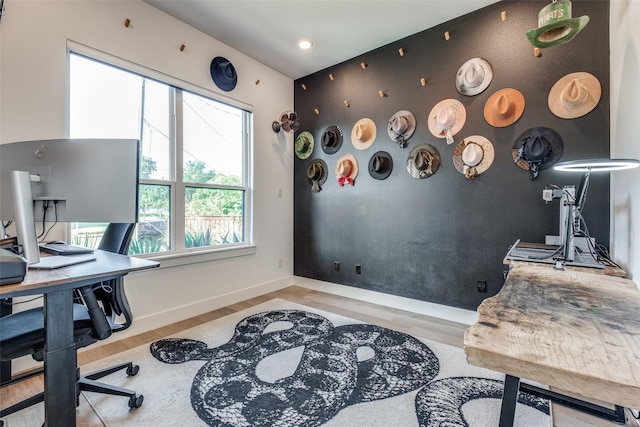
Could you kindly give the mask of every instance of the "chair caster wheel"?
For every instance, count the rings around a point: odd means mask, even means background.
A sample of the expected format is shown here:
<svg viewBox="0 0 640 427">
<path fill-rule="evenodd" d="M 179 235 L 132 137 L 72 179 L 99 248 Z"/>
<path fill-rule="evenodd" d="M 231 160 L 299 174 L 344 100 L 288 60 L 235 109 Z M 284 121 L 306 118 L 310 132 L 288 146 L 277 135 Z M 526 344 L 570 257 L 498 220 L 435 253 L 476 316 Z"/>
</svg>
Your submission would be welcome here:
<svg viewBox="0 0 640 427">
<path fill-rule="evenodd" d="M 142 405 L 144 400 L 144 396 L 142 395 L 138 395 L 136 396 L 132 396 L 129 400 L 129 407 L 133 409 L 138 408 Z"/>
<path fill-rule="evenodd" d="M 132 365 L 126 369 L 126 374 L 129 376 L 135 376 L 139 371 L 139 365 Z"/>
</svg>

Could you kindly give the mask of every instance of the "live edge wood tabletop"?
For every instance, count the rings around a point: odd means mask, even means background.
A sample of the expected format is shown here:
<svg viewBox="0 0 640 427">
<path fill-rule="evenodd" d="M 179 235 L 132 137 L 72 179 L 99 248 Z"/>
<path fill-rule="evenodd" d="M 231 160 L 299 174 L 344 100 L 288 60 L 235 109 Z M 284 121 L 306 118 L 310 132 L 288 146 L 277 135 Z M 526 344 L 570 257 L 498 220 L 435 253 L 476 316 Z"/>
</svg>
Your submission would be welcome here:
<svg viewBox="0 0 640 427">
<path fill-rule="evenodd" d="M 509 272 L 506 282 L 498 294 L 484 300 L 478 309 L 479 320 L 464 333 L 465 352 L 469 363 L 520 378 L 527 379 L 580 395 L 631 408 L 640 408 L 640 293 L 633 281 L 623 278 L 572 270 L 558 271 L 548 266 L 518 265 Z"/>
</svg>

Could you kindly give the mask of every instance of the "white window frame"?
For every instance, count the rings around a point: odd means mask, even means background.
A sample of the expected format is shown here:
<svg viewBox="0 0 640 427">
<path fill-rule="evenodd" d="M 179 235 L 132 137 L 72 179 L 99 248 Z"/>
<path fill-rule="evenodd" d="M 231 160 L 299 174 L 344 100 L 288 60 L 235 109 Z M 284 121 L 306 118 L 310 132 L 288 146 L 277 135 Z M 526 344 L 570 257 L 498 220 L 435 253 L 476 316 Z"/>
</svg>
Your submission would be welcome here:
<svg viewBox="0 0 640 427">
<path fill-rule="evenodd" d="M 185 185 L 182 176 L 182 150 L 178 150 L 178 138 L 182 139 L 181 124 L 172 119 L 170 127 L 172 134 L 170 140 L 171 160 L 173 164 L 172 177 L 167 181 L 148 179 L 140 180 L 140 184 L 156 184 L 170 187 L 171 207 L 171 235 L 172 249 L 166 252 L 150 254 L 140 254 L 135 256 L 161 261 L 161 268 L 255 254 L 256 246 L 253 241 L 253 172 L 252 168 L 253 140 L 252 106 L 193 84 L 120 58 L 71 40 L 67 40 L 67 47 L 66 136 L 70 134 L 70 107 L 69 90 L 70 86 L 69 57 L 72 52 L 142 76 L 185 91 L 236 107 L 243 111 L 244 134 L 243 141 L 243 186 L 245 192 L 243 214 L 243 228 L 244 242 L 219 246 L 191 248 L 185 248 L 184 241 L 185 225 L 184 209 L 177 209 L 178 202 L 184 205 Z M 182 108 L 180 100 L 172 98 L 174 108 Z M 177 111 L 172 111 L 174 117 Z"/>
</svg>

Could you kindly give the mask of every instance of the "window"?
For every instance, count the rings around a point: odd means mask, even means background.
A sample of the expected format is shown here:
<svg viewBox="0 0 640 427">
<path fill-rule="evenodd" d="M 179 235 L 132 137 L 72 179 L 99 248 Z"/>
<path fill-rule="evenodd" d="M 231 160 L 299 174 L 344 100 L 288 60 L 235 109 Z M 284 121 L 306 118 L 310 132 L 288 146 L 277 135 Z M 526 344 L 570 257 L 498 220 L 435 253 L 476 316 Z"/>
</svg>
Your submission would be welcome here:
<svg viewBox="0 0 640 427">
<path fill-rule="evenodd" d="M 249 244 L 249 157 L 251 113 L 247 111 L 141 74 L 132 72 L 70 51 L 69 56 L 69 134 L 71 138 L 135 138 L 141 140 L 141 159 L 139 181 L 139 221 L 129 254 L 174 253 Z M 95 247 L 107 224 L 73 223 L 71 229 L 71 242 Z"/>
</svg>

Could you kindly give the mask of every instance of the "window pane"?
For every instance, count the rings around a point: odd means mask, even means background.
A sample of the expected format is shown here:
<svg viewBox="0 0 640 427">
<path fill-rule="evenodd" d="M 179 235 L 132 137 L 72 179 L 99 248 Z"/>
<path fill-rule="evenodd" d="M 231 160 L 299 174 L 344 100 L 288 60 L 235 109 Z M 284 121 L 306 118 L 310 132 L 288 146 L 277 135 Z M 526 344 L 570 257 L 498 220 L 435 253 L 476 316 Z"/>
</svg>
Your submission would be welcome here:
<svg viewBox="0 0 640 427">
<path fill-rule="evenodd" d="M 243 117 L 242 110 L 190 93 L 184 92 L 183 97 L 183 107 L 184 123 L 183 127 L 184 161 L 183 165 L 184 169 L 183 180 L 188 183 L 203 183 L 233 185 L 242 185 L 243 163 Z"/>
<path fill-rule="evenodd" d="M 212 246 L 236 243 L 244 241 L 243 226 L 244 191 L 236 190 L 201 188 L 187 187 L 185 197 L 186 214 L 185 219 L 185 247 L 190 248 L 195 247 Z"/>
<path fill-rule="evenodd" d="M 140 138 L 141 96 L 143 78 L 139 76 L 78 55 L 70 55 L 70 138 Z"/>
<path fill-rule="evenodd" d="M 170 92 L 172 88 L 164 84 L 145 78 L 142 83 L 142 90 L 144 100 L 142 134 L 142 158 L 140 175 L 141 179 L 172 180 L 170 164 Z"/>
<path fill-rule="evenodd" d="M 168 251 L 171 247 L 169 218 L 171 210 L 170 197 L 171 187 L 168 185 L 159 185 L 141 184 L 139 187 L 139 222 L 137 227 L 137 231 L 131 243 L 129 254 L 133 254 L 154 253 Z"/>
<path fill-rule="evenodd" d="M 97 248 L 101 238 L 108 224 L 106 223 L 71 223 L 71 244 L 83 246 L 91 248 Z"/>
</svg>

